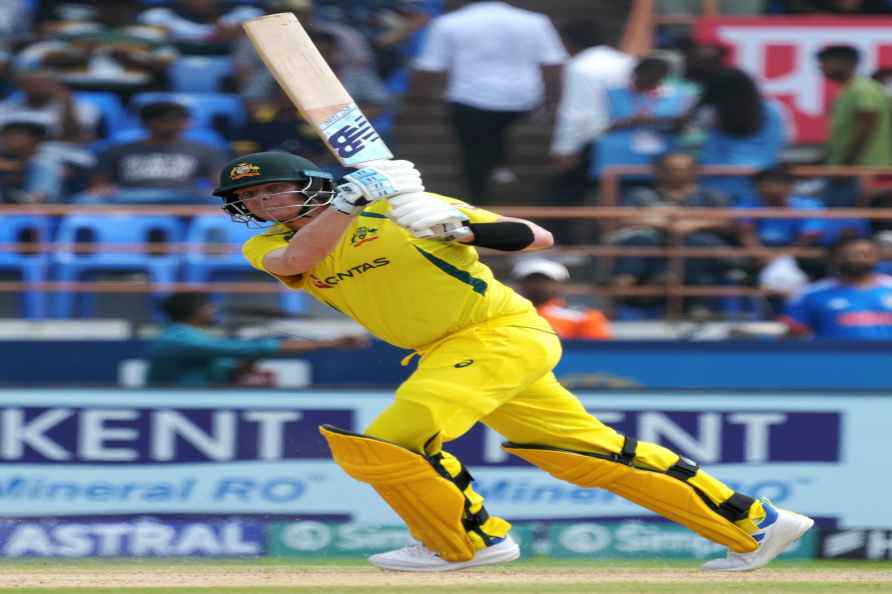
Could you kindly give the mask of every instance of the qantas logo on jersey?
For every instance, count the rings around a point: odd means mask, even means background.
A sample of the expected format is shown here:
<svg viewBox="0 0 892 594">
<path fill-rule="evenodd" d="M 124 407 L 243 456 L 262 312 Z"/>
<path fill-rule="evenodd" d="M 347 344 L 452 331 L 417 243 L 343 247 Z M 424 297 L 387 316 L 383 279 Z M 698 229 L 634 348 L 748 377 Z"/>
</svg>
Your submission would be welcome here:
<svg viewBox="0 0 892 594">
<path fill-rule="evenodd" d="M 345 271 L 336 273 L 323 279 L 311 274 L 310 279 L 314 286 L 318 288 L 325 289 L 335 288 L 337 284 L 344 280 L 353 278 L 361 275 L 371 270 L 385 266 L 391 263 L 386 257 L 380 257 L 368 262 L 364 262 Z"/>
</svg>

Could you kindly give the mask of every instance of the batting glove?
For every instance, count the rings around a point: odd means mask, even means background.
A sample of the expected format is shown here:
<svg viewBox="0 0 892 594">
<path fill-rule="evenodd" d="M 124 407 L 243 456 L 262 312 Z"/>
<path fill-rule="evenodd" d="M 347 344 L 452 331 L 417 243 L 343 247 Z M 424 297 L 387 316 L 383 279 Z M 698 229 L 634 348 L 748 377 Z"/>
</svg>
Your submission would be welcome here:
<svg viewBox="0 0 892 594">
<path fill-rule="evenodd" d="M 409 231 L 412 235 L 418 238 L 445 241 L 461 240 L 473 237 L 473 232 L 466 226 L 469 221 L 468 217 L 454 206 L 423 193 L 411 193 L 390 199 L 391 211 L 390 216 L 398 224 Z"/>
<path fill-rule="evenodd" d="M 376 201 L 407 193 L 423 192 L 424 188 L 420 174 L 412 162 L 401 160 L 394 161 L 376 161 L 344 177 L 345 182 L 337 186 L 335 196 L 332 202 L 332 207 L 339 212 L 352 216 L 357 214 L 370 204 Z"/>
</svg>

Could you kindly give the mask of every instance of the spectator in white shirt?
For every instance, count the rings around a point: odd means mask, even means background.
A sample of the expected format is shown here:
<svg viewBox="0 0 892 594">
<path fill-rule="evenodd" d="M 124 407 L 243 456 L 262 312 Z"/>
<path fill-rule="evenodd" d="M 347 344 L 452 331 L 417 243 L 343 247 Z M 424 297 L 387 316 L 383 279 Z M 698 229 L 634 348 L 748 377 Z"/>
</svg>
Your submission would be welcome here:
<svg viewBox="0 0 892 594">
<path fill-rule="evenodd" d="M 73 142 L 87 142 L 93 140 L 100 120 L 100 114 L 97 108 L 91 104 L 76 100 L 68 87 L 64 84 L 55 80 L 48 71 L 34 70 L 19 72 L 15 77 L 15 86 L 22 94 L 5 99 L 0 104 L 0 125 L 9 121 L 35 123 L 47 129 L 49 139 Z"/>
<path fill-rule="evenodd" d="M 513 7 L 504 2 L 472 1 L 469 5 L 433 20 L 423 49 L 413 64 L 416 71 L 414 84 L 420 87 L 431 85 L 437 74 L 449 74 L 446 98 L 450 105 L 450 118 L 462 149 L 469 199 L 477 203 L 491 202 L 490 185 L 494 171 L 502 170 L 506 162 L 505 144 L 508 127 L 544 104 L 549 111 L 556 106 L 559 95 L 560 72 L 567 54 L 548 16 Z"/>
<path fill-rule="evenodd" d="M 605 30 L 592 21 L 575 20 L 561 27 L 560 34 L 571 57 L 564 70 L 561 100 L 557 110 L 551 148 L 551 160 L 556 173 L 548 182 L 544 192 L 550 206 L 583 206 L 587 192 L 593 185 L 590 168 L 593 145 L 609 126 L 609 117 L 606 99 L 606 88 L 627 86 L 636 61 L 635 57 L 615 49 L 609 42 Z M 549 221 L 550 228 L 561 244 L 590 242 L 596 231 L 591 220 L 568 220 Z"/>
<path fill-rule="evenodd" d="M 609 116 L 605 100 L 606 88 L 627 86 L 637 59 L 604 42 L 595 23 L 583 21 L 570 23 L 560 30 L 565 45 L 572 56 L 565 67 L 561 100 L 557 111 L 555 128 L 551 150 L 553 161 L 559 170 L 567 172 L 583 162 L 583 151 L 609 127 Z"/>
</svg>

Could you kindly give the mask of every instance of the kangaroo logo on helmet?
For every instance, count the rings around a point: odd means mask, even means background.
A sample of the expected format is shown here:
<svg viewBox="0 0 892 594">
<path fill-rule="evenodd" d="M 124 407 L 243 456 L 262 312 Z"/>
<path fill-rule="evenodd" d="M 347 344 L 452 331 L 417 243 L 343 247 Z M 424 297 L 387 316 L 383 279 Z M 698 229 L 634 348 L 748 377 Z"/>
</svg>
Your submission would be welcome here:
<svg viewBox="0 0 892 594">
<path fill-rule="evenodd" d="M 246 162 L 242 162 L 233 167 L 230 171 L 229 177 L 232 181 L 248 177 L 254 177 L 262 175 L 260 167 L 254 164 Z"/>
</svg>

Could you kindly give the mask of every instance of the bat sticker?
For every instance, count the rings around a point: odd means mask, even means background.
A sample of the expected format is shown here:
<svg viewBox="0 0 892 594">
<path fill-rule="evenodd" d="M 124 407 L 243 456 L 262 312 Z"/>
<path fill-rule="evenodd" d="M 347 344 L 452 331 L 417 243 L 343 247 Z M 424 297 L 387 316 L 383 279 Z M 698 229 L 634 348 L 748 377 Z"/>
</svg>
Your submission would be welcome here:
<svg viewBox="0 0 892 594">
<path fill-rule="evenodd" d="M 321 124 L 320 127 L 328 145 L 347 164 L 359 163 L 373 160 L 390 158 L 391 153 L 375 130 L 355 104 L 351 104 Z"/>
</svg>

